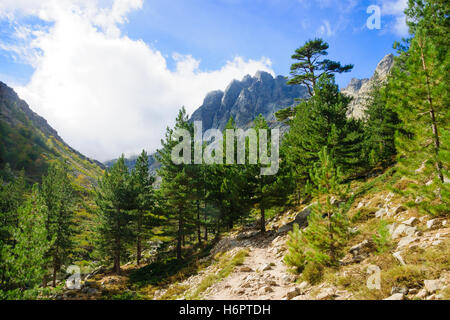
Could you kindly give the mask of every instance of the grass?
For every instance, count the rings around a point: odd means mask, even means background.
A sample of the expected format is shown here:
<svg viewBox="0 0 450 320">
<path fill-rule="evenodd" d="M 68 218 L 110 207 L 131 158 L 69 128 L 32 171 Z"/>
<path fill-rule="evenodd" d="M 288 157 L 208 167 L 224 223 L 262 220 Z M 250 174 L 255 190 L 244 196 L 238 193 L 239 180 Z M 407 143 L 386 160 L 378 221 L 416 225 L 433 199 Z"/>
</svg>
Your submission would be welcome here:
<svg viewBox="0 0 450 320">
<path fill-rule="evenodd" d="M 241 250 L 232 257 L 227 254 L 221 255 L 218 262 L 218 266 L 219 272 L 210 274 L 203 279 L 194 292 L 187 297 L 188 299 L 192 300 L 196 300 L 200 299 L 202 293 L 214 284 L 220 281 L 229 276 L 229 274 L 233 272 L 236 266 L 242 265 L 248 255 L 248 250 Z"/>
</svg>

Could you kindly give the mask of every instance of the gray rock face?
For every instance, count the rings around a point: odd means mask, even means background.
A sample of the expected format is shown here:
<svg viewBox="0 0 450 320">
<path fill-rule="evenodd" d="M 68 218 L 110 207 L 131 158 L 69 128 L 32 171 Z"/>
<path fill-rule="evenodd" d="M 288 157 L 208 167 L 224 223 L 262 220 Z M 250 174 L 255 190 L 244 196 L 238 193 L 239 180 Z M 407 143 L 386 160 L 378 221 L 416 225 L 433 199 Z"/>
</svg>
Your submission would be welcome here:
<svg viewBox="0 0 450 320">
<path fill-rule="evenodd" d="M 353 97 L 353 101 L 351 102 L 349 107 L 348 116 L 360 119 L 364 118 L 364 111 L 367 105 L 369 98 L 374 86 L 382 84 L 386 81 L 394 62 L 394 56 L 390 54 L 384 57 L 378 64 L 374 74 L 371 79 L 352 79 L 348 86 L 342 90 L 342 94 L 343 93 L 349 96 Z"/>
<path fill-rule="evenodd" d="M 296 104 L 295 99 L 308 97 L 307 91 L 304 86 L 288 86 L 284 77 L 280 76 L 273 78 L 271 74 L 259 70 L 254 77 L 248 75 L 241 81 L 233 80 L 226 89 L 225 92 L 219 91 L 210 92 L 205 98 L 203 104 L 192 114 L 191 121 L 202 121 L 204 130 L 212 128 L 223 130 L 231 116 L 235 121 L 238 128 L 248 128 L 256 116 L 262 114 L 272 126 L 277 126 L 274 113 L 282 109 Z"/>
</svg>

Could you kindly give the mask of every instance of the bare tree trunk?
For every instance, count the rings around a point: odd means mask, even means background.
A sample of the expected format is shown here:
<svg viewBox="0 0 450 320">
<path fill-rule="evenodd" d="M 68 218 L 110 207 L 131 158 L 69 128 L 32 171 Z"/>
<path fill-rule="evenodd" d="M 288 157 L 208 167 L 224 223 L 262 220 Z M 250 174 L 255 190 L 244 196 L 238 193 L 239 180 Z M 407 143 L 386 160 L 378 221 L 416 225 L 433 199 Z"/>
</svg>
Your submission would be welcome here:
<svg viewBox="0 0 450 320">
<path fill-rule="evenodd" d="M 261 227 L 261 233 L 265 233 L 266 232 L 265 223 L 266 225 L 265 218 L 265 209 L 263 204 L 261 202 L 261 215 L 260 219 Z"/>
</svg>

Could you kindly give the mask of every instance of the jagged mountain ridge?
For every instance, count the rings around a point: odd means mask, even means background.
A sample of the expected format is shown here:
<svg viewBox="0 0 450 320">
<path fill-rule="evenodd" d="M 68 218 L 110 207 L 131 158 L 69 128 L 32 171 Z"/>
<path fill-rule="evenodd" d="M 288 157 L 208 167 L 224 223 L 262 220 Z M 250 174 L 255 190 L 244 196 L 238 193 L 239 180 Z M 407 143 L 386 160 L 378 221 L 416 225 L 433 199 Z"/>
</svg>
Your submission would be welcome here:
<svg viewBox="0 0 450 320">
<path fill-rule="evenodd" d="M 373 76 L 369 79 L 359 79 L 353 78 L 350 82 L 348 86 L 340 91 L 349 96 L 353 97 L 353 99 L 349 106 L 348 116 L 356 118 L 361 120 L 364 116 L 364 111 L 366 107 L 369 100 L 370 95 L 374 87 L 381 85 L 386 81 L 394 63 L 394 54 L 388 54 L 379 62 L 377 66 Z"/>
<path fill-rule="evenodd" d="M 89 187 L 89 184 L 95 183 L 97 177 L 100 175 L 104 165 L 97 161 L 87 157 L 72 148 L 60 137 L 55 129 L 51 127 L 45 119 L 34 112 L 25 101 L 20 98 L 15 91 L 0 81 L 0 172 L 8 162 L 13 171 L 24 169 L 26 176 L 32 181 L 38 181 L 45 172 L 49 162 L 55 159 L 63 159 L 67 161 L 71 167 L 75 178 L 79 179 L 80 184 Z"/>
<path fill-rule="evenodd" d="M 242 81 L 233 80 L 224 91 L 219 90 L 213 91 L 207 94 L 202 105 L 192 114 L 190 121 L 202 121 L 203 131 L 213 128 L 223 130 L 232 115 L 238 128 L 247 129 L 257 115 L 262 114 L 272 128 L 280 128 L 283 134 L 290 128 L 284 123 L 278 122 L 275 117 L 275 112 L 282 109 L 296 104 L 296 99 L 307 98 L 309 94 L 304 86 L 291 86 L 286 84 L 286 78 L 282 76 L 273 78 L 271 74 L 263 71 L 258 71 L 253 78 L 249 75 L 244 77 Z M 374 86 L 385 82 L 394 62 L 393 54 L 387 54 L 379 63 L 372 77 L 363 79 L 353 78 L 347 87 L 340 91 L 354 98 L 350 104 L 348 116 L 360 119 L 363 118 L 368 99 Z M 153 154 L 149 156 L 152 171 L 156 171 L 160 166 Z M 134 167 L 136 157 L 130 157 L 126 162 L 130 168 Z M 115 160 L 105 161 L 107 167 L 113 166 Z"/>
<path fill-rule="evenodd" d="M 219 90 L 208 93 L 204 100 L 203 104 L 192 114 L 190 121 L 202 121 L 204 131 L 211 128 L 223 130 L 232 116 L 238 128 L 248 128 L 258 114 L 263 115 L 269 123 L 275 121 L 274 112 L 295 105 L 295 99 L 308 97 L 307 89 L 303 86 L 298 85 L 294 86 L 287 85 L 285 77 L 279 75 L 275 78 L 269 73 L 262 71 L 258 71 L 253 78 L 249 75 L 244 77 L 242 81 L 233 80 L 224 91 Z"/>
</svg>

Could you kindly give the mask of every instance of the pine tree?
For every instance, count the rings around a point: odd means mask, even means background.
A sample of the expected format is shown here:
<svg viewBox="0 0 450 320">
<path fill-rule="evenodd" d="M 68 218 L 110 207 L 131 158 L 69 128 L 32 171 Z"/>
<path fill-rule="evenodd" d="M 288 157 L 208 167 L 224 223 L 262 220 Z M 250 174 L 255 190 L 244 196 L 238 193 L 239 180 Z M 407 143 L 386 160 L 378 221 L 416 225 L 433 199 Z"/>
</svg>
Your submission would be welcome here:
<svg viewBox="0 0 450 320">
<path fill-rule="evenodd" d="M 175 139 L 175 134 L 178 129 L 188 130 L 192 135 L 193 131 L 193 126 L 188 122 L 188 118 L 185 109 L 182 108 L 177 117 L 175 127 L 172 129 L 168 127 L 166 131 L 165 140 L 161 140 L 162 148 L 158 150 L 157 157 L 162 166 L 158 173 L 162 177 L 161 188 L 161 193 L 166 211 L 167 218 L 176 220 L 177 224 L 176 245 L 176 255 L 177 259 L 182 259 L 182 248 L 185 237 L 186 222 L 190 220 L 192 212 L 192 203 L 189 199 L 191 190 L 190 187 L 188 164 L 175 164 L 172 158 L 172 152 L 176 145 L 180 142 Z"/>
<path fill-rule="evenodd" d="M 414 181 L 402 193 L 411 197 L 410 205 L 417 206 L 422 210 L 429 213 L 439 215 L 448 213 L 449 201 L 449 188 L 446 180 L 448 176 L 449 160 L 449 121 L 450 117 L 448 88 L 449 84 L 448 72 L 450 57 L 448 50 L 448 32 L 450 31 L 448 19 L 449 6 L 441 1 L 419 1 L 411 0 L 406 11 L 412 37 L 402 46 L 397 45 L 400 55 L 397 59 L 393 74 L 389 104 L 398 114 L 403 124 L 403 131 L 399 131 L 396 138 L 396 146 L 398 150 L 399 168 L 400 173 Z"/>
<path fill-rule="evenodd" d="M 113 166 L 113 167 L 105 171 L 104 176 L 99 180 L 96 192 L 96 203 L 99 209 L 98 214 L 97 241 L 98 249 L 108 257 L 112 258 L 113 262 L 113 269 L 115 273 L 119 274 L 121 261 L 126 253 L 126 246 L 130 241 L 132 234 L 130 224 L 132 217 L 130 213 L 135 207 L 134 199 L 136 199 L 135 189 L 133 183 L 130 173 L 125 163 L 123 154 Z"/>
<path fill-rule="evenodd" d="M 142 238 L 147 235 L 151 219 L 147 213 L 154 207 L 154 198 L 153 183 L 155 182 L 155 178 L 149 173 L 149 161 L 147 152 L 143 150 L 139 157 L 137 158 L 135 167 L 132 173 L 132 177 L 134 185 L 136 198 L 135 200 L 136 208 L 134 217 L 136 229 L 135 228 L 136 248 L 136 257 L 137 265 L 140 265 L 142 250 Z"/>
<path fill-rule="evenodd" d="M 338 261 L 344 253 L 343 249 L 349 237 L 349 220 L 347 216 L 349 198 L 348 194 L 349 190 L 349 186 L 343 184 L 342 173 L 325 146 L 319 155 L 320 161 L 311 171 L 311 182 L 312 194 L 317 200 L 317 204 L 313 205 L 311 214 L 308 218 L 308 227 L 303 231 L 304 238 L 308 246 L 307 257 L 307 261 L 317 264 L 327 266 L 334 266 L 338 265 Z"/>
<path fill-rule="evenodd" d="M 74 229 L 75 196 L 69 176 L 67 164 L 57 162 L 50 165 L 47 176 L 43 177 L 41 191 L 41 195 L 48 210 L 46 225 L 48 239 L 55 239 L 48 253 L 51 258 L 52 278 L 54 288 L 56 285 L 56 280 L 57 272 L 60 271 L 61 266 L 67 262 L 74 247 L 73 239 Z"/>
<path fill-rule="evenodd" d="M 349 187 L 343 184 L 342 175 L 335 162 L 325 146 L 320 153 L 320 163 L 316 164 L 311 171 L 311 184 L 312 194 L 317 202 L 312 205 L 311 212 L 308 218 L 308 227 L 300 231 L 297 225 L 293 231 L 289 233 L 288 246 L 288 253 L 284 260 L 290 266 L 296 268 L 299 272 L 303 271 L 309 277 L 313 280 L 320 276 L 321 270 L 326 266 L 337 266 L 339 260 L 344 254 L 343 250 L 349 237 L 349 220 L 347 216 L 347 212 L 352 201 L 348 194 Z"/>
<path fill-rule="evenodd" d="M 400 127 L 400 121 L 396 112 L 388 107 L 387 102 L 389 95 L 389 86 L 382 87 L 378 86 L 373 88 L 367 108 L 365 110 L 364 137 L 363 156 L 367 161 L 367 167 L 372 168 L 379 166 L 385 168 L 395 162 L 396 151 L 395 142 L 395 133 Z"/>
<path fill-rule="evenodd" d="M 292 59 L 299 61 L 291 64 L 291 76 L 287 83 L 290 85 L 305 85 L 311 97 L 315 95 L 315 88 L 319 79 L 324 75 L 332 77 L 335 74 L 349 72 L 353 69 L 353 65 L 340 65 L 342 63 L 322 58 L 328 55 L 329 45 L 321 39 L 314 39 L 306 42 L 302 47 L 298 48 L 292 56 Z M 294 118 L 298 108 L 287 108 L 277 112 L 276 115 L 279 121 L 283 121 Z"/>
<path fill-rule="evenodd" d="M 363 159 L 361 153 L 362 149 L 363 135 L 362 125 L 360 121 L 347 118 L 348 105 L 351 99 L 341 94 L 333 79 L 323 75 L 318 82 L 315 89 L 316 94 L 310 99 L 301 103 L 297 108 L 299 110 L 291 124 L 290 130 L 285 136 L 281 148 L 285 163 L 291 168 L 296 184 L 298 194 L 302 194 L 305 186 L 310 177 L 309 172 L 319 160 L 318 154 L 325 146 L 334 156 L 337 164 L 347 173 L 347 178 L 359 172 Z"/>
<path fill-rule="evenodd" d="M 39 195 L 38 186 L 34 185 L 30 199 L 18 210 L 18 224 L 13 230 L 13 236 L 15 240 L 14 246 L 10 245 L 2 248 L 6 256 L 6 260 L 8 264 L 7 272 L 5 278 L 9 280 L 9 286 L 5 289 L 18 289 L 21 291 L 34 288 L 41 284 L 46 271 L 45 266 L 48 260 L 45 255 L 53 243 L 53 239 L 48 239 L 46 227 L 47 213 L 47 209 L 43 200 Z M 2 287 L 6 284 L 3 280 Z"/>
</svg>

